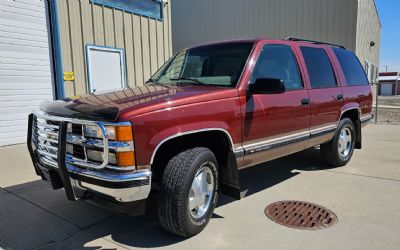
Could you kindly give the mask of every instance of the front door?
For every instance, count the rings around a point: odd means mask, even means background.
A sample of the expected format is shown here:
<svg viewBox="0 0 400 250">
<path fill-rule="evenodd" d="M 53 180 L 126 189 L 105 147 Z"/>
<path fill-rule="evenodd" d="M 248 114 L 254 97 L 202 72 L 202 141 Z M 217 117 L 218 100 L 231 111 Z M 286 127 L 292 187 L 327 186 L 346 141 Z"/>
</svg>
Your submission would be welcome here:
<svg viewBox="0 0 400 250">
<path fill-rule="evenodd" d="M 243 140 L 244 154 L 244 167 L 267 161 L 278 157 L 304 149 L 309 136 L 310 118 L 310 109 L 308 92 L 304 85 L 296 58 L 290 45 L 286 44 L 266 44 L 261 51 L 251 77 L 250 84 L 254 83 L 257 78 L 273 78 L 283 80 L 286 88 L 286 92 L 279 94 L 253 94 L 247 98 L 246 105 Z"/>
</svg>

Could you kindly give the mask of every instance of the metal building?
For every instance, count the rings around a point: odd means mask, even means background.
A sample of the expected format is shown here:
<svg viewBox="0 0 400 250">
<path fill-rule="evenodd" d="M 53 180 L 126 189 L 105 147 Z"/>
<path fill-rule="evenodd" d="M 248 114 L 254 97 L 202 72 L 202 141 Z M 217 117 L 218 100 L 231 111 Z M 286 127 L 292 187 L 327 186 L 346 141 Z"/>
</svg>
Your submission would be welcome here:
<svg viewBox="0 0 400 250">
<path fill-rule="evenodd" d="M 65 96 L 72 96 L 102 90 L 141 85 L 171 56 L 172 50 L 170 27 L 170 6 L 166 1 L 156 0 L 125 1 L 111 0 L 59 0 L 57 4 L 61 43 L 62 70 L 65 75 L 64 84 Z"/>
<path fill-rule="evenodd" d="M 44 101 L 73 96 L 91 92 L 140 85 L 160 66 L 171 56 L 172 48 L 170 27 L 171 21 L 170 5 L 167 0 L 35 0 L 0 0 L 0 146 L 21 143 L 26 141 L 27 115 Z"/>
<path fill-rule="evenodd" d="M 289 36 L 328 42 L 342 45 L 356 52 L 367 72 L 371 81 L 375 81 L 379 66 L 379 56 L 381 25 L 374 0 L 245 0 L 172 0 L 172 27 L 173 47 L 174 51 L 187 47 L 212 41 L 243 38 L 254 38 L 263 37 L 275 39 L 281 39 Z"/>
</svg>

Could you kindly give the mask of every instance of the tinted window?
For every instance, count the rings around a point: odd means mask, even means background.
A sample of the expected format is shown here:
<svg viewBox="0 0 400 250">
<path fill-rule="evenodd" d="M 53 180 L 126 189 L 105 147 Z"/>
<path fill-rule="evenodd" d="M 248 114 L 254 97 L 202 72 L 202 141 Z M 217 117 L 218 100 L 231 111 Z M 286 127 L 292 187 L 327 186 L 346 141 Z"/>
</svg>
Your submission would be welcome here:
<svg viewBox="0 0 400 250">
<path fill-rule="evenodd" d="M 354 53 L 350 51 L 343 49 L 338 48 L 334 48 L 333 50 L 335 54 L 338 59 L 342 69 L 345 75 L 346 79 L 348 85 L 367 85 L 369 84 L 367 78 L 363 69 L 358 59 Z"/>
<path fill-rule="evenodd" d="M 301 49 L 307 68 L 309 75 L 312 88 L 321 88 L 332 87 L 336 86 L 336 81 L 333 69 L 327 54 L 324 49 L 308 47 L 301 47 Z"/>
<path fill-rule="evenodd" d="M 256 65 L 253 71 L 252 80 L 251 82 L 255 82 L 257 78 L 270 78 L 281 79 L 284 83 L 287 90 L 302 88 L 302 84 L 300 75 L 297 63 L 295 58 L 290 47 L 286 45 L 267 45 L 263 48 Z"/>
</svg>

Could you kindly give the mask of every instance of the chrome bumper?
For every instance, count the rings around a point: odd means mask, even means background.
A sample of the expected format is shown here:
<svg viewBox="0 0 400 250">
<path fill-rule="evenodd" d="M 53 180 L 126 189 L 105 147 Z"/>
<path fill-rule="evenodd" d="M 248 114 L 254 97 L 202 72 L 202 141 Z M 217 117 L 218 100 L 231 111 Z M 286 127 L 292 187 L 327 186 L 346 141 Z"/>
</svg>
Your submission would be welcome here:
<svg viewBox="0 0 400 250">
<path fill-rule="evenodd" d="M 79 168 L 72 165 L 66 165 L 69 172 L 72 186 L 75 196 L 78 196 L 83 193 L 98 194 L 105 195 L 119 202 L 129 202 L 146 199 L 150 193 L 151 185 L 151 171 L 135 171 L 124 173 L 107 173 Z"/>
<path fill-rule="evenodd" d="M 124 203 L 142 200 L 146 199 L 150 193 L 151 185 L 151 171 L 147 170 L 115 171 L 107 168 L 101 169 L 90 169 L 80 167 L 67 163 L 66 158 L 67 122 L 61 122 L 58 126 L 58 134 L 57 143 L 50 146 L 55 149 L 54 154 L 56 154 L 57 164 L 42 159 L 41 155 L 32 140 L 34 133 L 34 124 L 35 114 L 30 114 L 28 122 L 28 132 L 27 145 L 36 173 L 44 180 L 50 183 L 54 189 L 64 188 L 66 195 L 69 200 L 76 200 L 84 198 L 89 198 L 93 196 L 104 198 L 115 201 L 119 203 Z"/>
</svg>

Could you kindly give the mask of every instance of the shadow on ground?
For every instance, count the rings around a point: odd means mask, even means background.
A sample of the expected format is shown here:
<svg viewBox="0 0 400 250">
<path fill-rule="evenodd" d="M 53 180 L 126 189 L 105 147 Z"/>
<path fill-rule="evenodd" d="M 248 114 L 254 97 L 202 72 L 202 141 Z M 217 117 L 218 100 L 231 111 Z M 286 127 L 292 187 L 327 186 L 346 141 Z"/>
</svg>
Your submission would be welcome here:
<svg viewBox="0 0 400 250">
<path fill-rule="evenodd" d="M 68 202 L 61 190 L 54 191 L 45 183 L 41 181 L 35 181 L 0 190 L 1 201 L 0 206 L 0 248 L 11 249 L 25 249 L 29 248 L 48 249 L 97 249 L 101 246 L 85 247 L 87 243 L 100 238 L 104 240 L 133 247 L 142 247 L 147 248 L 168 246 L 186 240 L 165 232 L 157 221 L 157 216 L 155 212 L 155 202 L 153 198 L 149 203 L 147 215 L 128 218 L 120 217 L 85 202 Z M 276 160 L 240 171 L 240 177 L 243 193 L 246 197 L 280 183 L 302 173 L 294 170 L 312 171 L 326 169 L 330 167 L 321 161 L 318 149 L 310 149 Z M 235 200 L 221 194 L 217 206 L 222 206 Z M 18 207 L 21 200 L 34 208 L 29 211 Z M 214 214 L 213 219 L 224 219 L 220 215 Z M 26 217 L 30 213 L 34 213 L 33 215 Z M 3 197 L 9 197 L 8 201 Z"/>
</svg>

